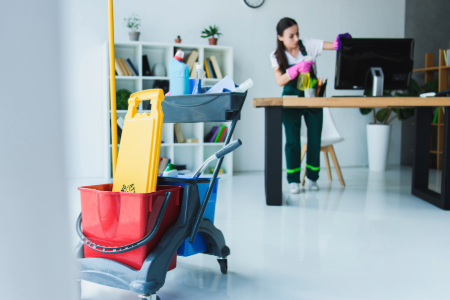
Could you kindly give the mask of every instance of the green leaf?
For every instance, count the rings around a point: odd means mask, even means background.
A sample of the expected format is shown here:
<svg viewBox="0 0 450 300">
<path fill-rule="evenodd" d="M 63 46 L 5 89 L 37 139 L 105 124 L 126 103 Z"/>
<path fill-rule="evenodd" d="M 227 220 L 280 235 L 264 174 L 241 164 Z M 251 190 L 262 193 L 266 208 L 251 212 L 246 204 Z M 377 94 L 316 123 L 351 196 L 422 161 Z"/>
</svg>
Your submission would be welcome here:
<svg viewBox="0 0 450 300">
<path fill-rule="evenodd" d="M 414 116 L 415 114 L 415 109 L 413 108 L 409 108 L 407 109 L 400 109 L 398 117 L 399 120 L 402 121 Z"/>
<path fill-rule="evenodd" d="M 382 122 L 384 122 L 386 119 L 389 112 L 389 109 L 387 108 L 382 108 L 384 109 L 380 109 L 376 114 L 377 121 Z"/>
<path fill-rule="evenodd" d="M 360 111 L 362 115 L 366 115 L 372 112 L 372 108 L 360 108 Z"/>
<path fill-rule="evenodd" d="M 431 80 L 427 82 L 426 81 L 424 88 L 424 92 L 426 93 L 431 92 L 435 92 L 436 94 L 439 90 L 439 87 L 438 80 Z"/>
<path fill-rule="evenodd" d="M 128 108 L 128 100 L 132 93 L 129 91 L 125 89 L 121 89 L 116 92 L 116 105 L 117 109 L 122 110 L 127 110 Z"/>
</svg>

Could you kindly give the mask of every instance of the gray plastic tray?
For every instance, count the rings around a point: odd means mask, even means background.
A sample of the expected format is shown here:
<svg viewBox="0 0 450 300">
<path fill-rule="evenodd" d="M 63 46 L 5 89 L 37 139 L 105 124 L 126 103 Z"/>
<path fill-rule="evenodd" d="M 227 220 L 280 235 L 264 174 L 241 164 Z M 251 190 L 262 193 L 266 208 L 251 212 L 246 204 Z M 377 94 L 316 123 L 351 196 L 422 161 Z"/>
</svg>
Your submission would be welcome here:
<svg viewBox="0 0 450 300">
<path fill-rule="evenodd" d="M 162 103 L 162 106 L 164 114 L 164 123 L 183 123 L 206 122 L 217 122 L 232 121 L 235 115 L 240 112 L 248 92 L 244 93 L 228 93 L 206 94 L 171 96 L 167 96 Z"/>
</svg>

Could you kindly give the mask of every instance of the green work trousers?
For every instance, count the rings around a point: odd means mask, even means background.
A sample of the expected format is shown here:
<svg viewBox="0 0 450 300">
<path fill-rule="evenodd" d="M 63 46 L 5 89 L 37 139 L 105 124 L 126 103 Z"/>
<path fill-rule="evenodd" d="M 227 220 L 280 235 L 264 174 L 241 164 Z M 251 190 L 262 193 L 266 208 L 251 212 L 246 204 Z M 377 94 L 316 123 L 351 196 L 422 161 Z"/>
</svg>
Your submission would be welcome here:
<svg viewBox="0 0 450 300">
<path fill-rule="evenodd" d="M 283 109 L 283 122 L 285 129 L 286 141 L 285 150 L 287 170 L 287 179 L 289 183 L 300 183 L 301 160 L 301 142 L 300 137 L 301 121 L 302 115 L 304 117 L 307 128 L 307 157 L 306 162 L 307 174 L 307 178 L 315 182 L 319 178 L 320 162 L 321 135 L 322 133 L 323 113 L 323 109 L 292 109 Z"/>
</svg>

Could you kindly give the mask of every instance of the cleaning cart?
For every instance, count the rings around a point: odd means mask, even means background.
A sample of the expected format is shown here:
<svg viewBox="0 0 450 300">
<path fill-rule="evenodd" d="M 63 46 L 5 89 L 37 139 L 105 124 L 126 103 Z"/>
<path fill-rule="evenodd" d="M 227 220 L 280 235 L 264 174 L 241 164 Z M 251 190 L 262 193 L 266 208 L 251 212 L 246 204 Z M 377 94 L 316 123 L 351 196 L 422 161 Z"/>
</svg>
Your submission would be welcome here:
<svg viewBox="0 0 450 300">
<path fill-rule="evenodd" d="M 186 249 L 200 241 L 205 248 L 195 252 L 195 247 L 190 250 L 189 255 L 200 253 L 217 256 L 221 272 L 227 274 L 227 258 L 230 254 L 230 250 L 221 231 L 216 228 L 212 222 L 214 211 L 208 203 L 210 198 L 217 190 L 217 180 L 224 156 L 241 145 L 239 140 L 230 142 L 247 94 L 234 92 L 175 96 L 164 98 L 161 90 L 146 90 L 131 95 L 126 120 L 134 125 L 127 125 L 128 147 L 121 154 L 128 153 L 119 166 L 120 176 L 114 176 L 114 183 L 80 187 L 82 212 L 78 218 L 76 228 L 80 241 L 75 250 L 75 276 L 77 280 L 79 299 L 81 295 L 81 280 L 134 292 L 144 299 L 157 300 L 156 292 L 164 285 L 167 272 L 176 268 L 177 250 L 184 244 Z M 162 123 L 177 123 L 214 122 L 232 121 L 225 140 L 225 146 L 203 164 L 191 178 L 157 178 L 154 172 L 159 153 Z M 116 170 L 118 153 L 117 142 L 117 124 L 114 50 L 113 1 L 108 0 L 110 85 L 111 107 L 111 128 L 113 175 Z M 218 159 L 211 179 L 198 177 L 213 159 Z M 137 108 L 140 101 L 151 100 L 152 109 L 150 114 L 139 114 Z"/>
<path fill-rule="evenodd" d="M 159 178 L 156 193 L 138 193 L 112 192 L 112 184 L 81 187 L 82 204 L 91 205 L 90 209 L 82 210 L 86 215 L 80 215 L 77 222 L 77 232 L 81 240 L 75 249 L 76 261 L 76 278 L 108 286 L 132 291 L 145 299 L 156 299 L 156 292 L 164 285 L 167 272 L 176 267 L 176 253 L 180 246 L 188 240 L 192 245 L 199 234 L 208 247 L 202 254 L 217 256 L 222 274 L 227 274 L 227 258 L 230 254 L 230 250 L 221 231 L 216 228 L 211 220 L 204 217 L 210 197 L 216 187 L 217 178 L 224 156 L 240 146 L 240 140 L 230 142 L 246 97 L 247 93 L 220 93 L 214 94 L 187 95 L 166 97 L 162 103 L 164 114 L 164 123 L 232 121 L 225 142 L 225 147 L 214 155 L 218 159 L 211 179 L 198 177 L 209 161 L 202 165 L 193 178 Z M 114 241 L 106 245 L 90 237 L 108 237 Z M 199 184 L 208 185 L 204 198 L 200 199 Z M 129 221 L 139 215 L 141 220 Z"/>
</svg>

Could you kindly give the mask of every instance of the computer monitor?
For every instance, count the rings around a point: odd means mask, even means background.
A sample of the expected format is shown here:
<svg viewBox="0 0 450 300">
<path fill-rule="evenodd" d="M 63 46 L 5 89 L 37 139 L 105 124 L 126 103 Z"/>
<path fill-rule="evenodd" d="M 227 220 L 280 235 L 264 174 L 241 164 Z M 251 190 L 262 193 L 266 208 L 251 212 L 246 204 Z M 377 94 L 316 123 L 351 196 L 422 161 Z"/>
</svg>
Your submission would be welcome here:
<svg viewBox="0 0 450 300">
<path fill-rule="evenodd" d="M 337 51 L 335 89 L 369 90 L 374 89 L 374 95 L 382 95 L 383 88 L 389 90 L 404 89 L 408 89 L 410 84 L 413 67 L 414 39 L 366 39 L 355 38 L 351 39 L 341 39 L 342 45 L 341 49 Z"/>
</svg>

